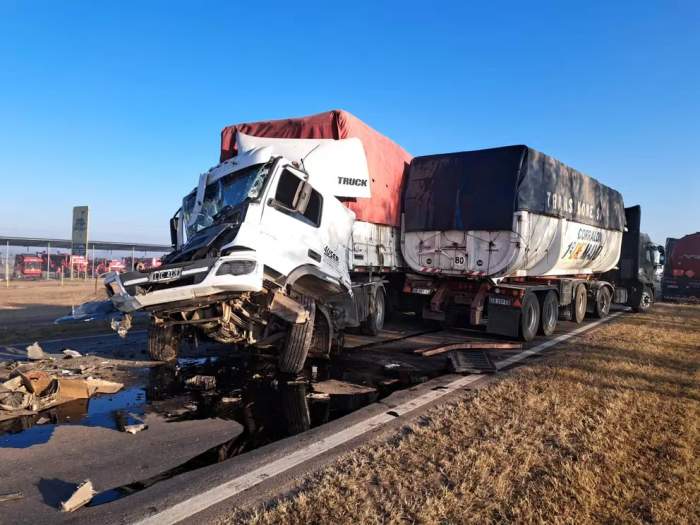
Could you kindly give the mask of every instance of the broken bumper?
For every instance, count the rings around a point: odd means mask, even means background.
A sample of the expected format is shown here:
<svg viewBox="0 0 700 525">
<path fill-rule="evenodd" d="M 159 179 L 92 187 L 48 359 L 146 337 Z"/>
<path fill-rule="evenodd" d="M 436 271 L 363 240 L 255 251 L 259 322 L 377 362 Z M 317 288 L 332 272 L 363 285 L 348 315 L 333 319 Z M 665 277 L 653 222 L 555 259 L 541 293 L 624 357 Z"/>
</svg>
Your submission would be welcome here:
<svg viewBox="0 0 700 525">
<path fill-rule="evenodd" d="M 104 282 L 111 300 L 115 307 L 122 312 L 128 313 L 146 308 L 155 309 L 177 302 L 196 302 L 200 299 L 219 294 L 241 292 L 260 292 L 263 287 L 263 265 L 256 260 L 254 252 L 240 252 L 233 255 L 161 266 L 148 272 L 109 273 L 105 277 Z"/>
</svg>

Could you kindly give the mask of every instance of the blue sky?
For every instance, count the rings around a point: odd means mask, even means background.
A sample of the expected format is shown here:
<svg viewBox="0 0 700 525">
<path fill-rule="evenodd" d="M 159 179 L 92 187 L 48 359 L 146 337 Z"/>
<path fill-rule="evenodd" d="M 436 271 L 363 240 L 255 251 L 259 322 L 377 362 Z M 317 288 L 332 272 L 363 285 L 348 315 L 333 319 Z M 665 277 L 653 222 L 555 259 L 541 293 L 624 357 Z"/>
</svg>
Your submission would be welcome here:
<svg viewBox="0 0 700 525">
<path fill-rule="evenodd" d="M 91 238 L 105 240 L 168 242 L 168 221 L 183 195 L 196 184 L 197 175 L 218 162 L 220 128 L 235 122 L 304 115 L 334 108 L 346 108 L 417 155 L 525 143 L 553 156 L 621 191 L 627 204 L 643 205 L 643 227 L 658 241 L 700 230 L 700 4 L 694 1 L 624 2 L 347 2 L 334 7 L 328 2 L 107 2 L 0 0 L 0 234 L 69 237 L 72 205 L 91 205 Z"/>
</svg>

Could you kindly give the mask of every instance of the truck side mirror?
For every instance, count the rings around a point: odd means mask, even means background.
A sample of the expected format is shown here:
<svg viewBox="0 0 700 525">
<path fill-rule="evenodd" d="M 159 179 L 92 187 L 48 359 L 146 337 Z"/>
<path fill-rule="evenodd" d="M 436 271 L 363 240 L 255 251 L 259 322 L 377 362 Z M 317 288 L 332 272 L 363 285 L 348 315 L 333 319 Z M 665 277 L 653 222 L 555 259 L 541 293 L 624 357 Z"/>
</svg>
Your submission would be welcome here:
<svg viewBox="0 0 700 525">
<path fill-rule="evenodd" d="M 170 218 L 170 230 L 171 244 L 173 248 L 177 248 L 178 240 L 178 233 L 179 219 L 177 215 Z"/>
</svg>

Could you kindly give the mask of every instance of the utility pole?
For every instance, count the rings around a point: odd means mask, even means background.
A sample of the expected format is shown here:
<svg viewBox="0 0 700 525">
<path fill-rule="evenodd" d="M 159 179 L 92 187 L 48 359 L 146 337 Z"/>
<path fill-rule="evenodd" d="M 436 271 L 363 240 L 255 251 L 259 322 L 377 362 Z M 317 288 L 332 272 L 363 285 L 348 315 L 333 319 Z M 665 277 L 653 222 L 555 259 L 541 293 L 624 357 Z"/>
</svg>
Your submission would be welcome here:
<svg viewBox="0 0 700 525">
<path fill-rule="evenodd" d="M 49 280 L 50 276 L 50 243 L 51 242 L 47 241 L 47 254 L 46 273 L 46 280 Z"/>
<path fill-rule="evenodd" d="M 10 243 L 8 239 L 6 246 L 5 270 L 6 287 L 9 288 L 9 249 Z"/>
</svg>

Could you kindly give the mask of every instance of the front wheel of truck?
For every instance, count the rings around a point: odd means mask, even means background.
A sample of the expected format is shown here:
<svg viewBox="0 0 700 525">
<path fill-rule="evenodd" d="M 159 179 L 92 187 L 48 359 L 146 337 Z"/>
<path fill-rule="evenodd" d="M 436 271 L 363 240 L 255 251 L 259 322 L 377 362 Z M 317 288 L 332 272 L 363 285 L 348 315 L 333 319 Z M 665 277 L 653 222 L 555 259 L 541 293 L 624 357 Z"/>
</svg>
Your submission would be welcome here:
<svg viewBox="0 0 700 525">
<path fill-rule="evenodd" d="M 180 340 L 180 335 L 175 326 L 169 326 L 150 324 L 148 331 L 148 352 L 152 360 L 170 362 L 176 360 L 178 356 Z"/>
<path fill-rule="evenodd" d="M 281 372 L 291 374 L 298 374 L 302 370 L 312 343 L 315 315 L 315 303 L 313 299 L 309 297 L 303 296 L 296 300 L 309 311 L 309 317 L 306 322 L 294 324 L 288 331 L 284 346 L 278 360 L 278 367 Z"/>
</svg>

